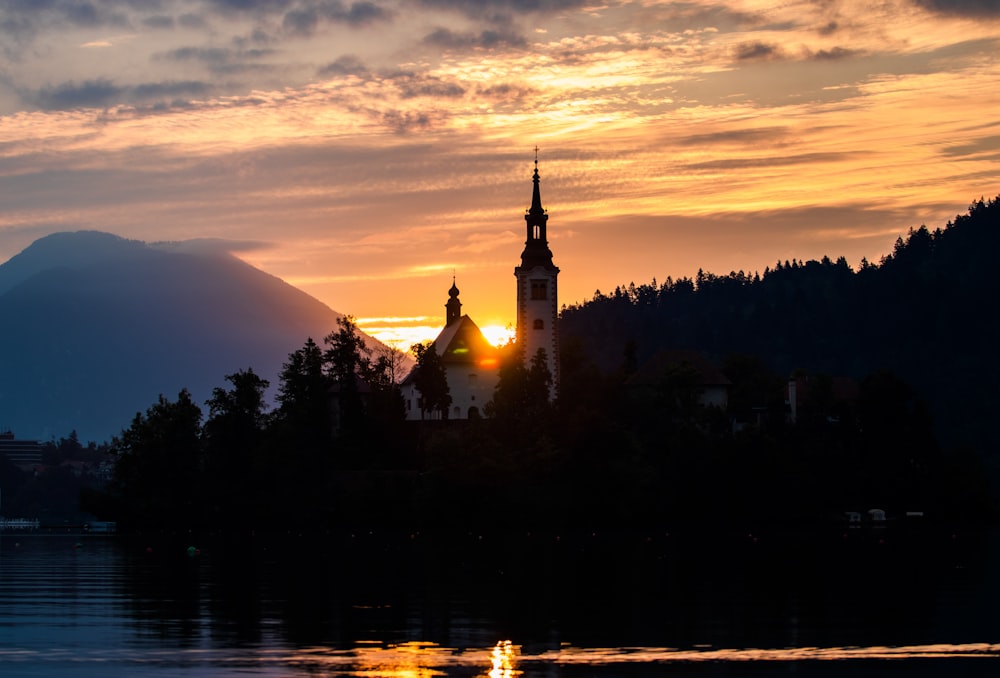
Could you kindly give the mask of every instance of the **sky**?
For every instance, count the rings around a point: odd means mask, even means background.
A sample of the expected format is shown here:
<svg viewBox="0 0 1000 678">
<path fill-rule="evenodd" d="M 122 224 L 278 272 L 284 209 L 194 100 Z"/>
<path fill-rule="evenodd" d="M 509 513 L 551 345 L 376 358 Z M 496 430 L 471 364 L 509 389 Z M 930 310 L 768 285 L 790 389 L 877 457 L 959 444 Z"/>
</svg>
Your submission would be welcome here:
<svg viewBox="0 0 1000 678">
<path fill-rule="evenodd" d="M 362 330 L 402 347 L 437 335 L 454 275 L 465 313 L 490 332 L 512 327 L 516 311 L 514 268 L 520 261 L 536 151 L 551 250 L 559 268 L 559 305 L 576 305 L 618 286 L 732 271 L 761 272 L 778 261 L 844 257 L 856 269 L 863 257 L 875 263 L 912 227 L 942 227 L 975 200 L 1000 195 L 1000 0 L 608 0 L 5 0 L 0 3 L 0 263 L 53 231 L 98 230 L 149 242 L 204 239 L 356 318 Z"/>
</svg>

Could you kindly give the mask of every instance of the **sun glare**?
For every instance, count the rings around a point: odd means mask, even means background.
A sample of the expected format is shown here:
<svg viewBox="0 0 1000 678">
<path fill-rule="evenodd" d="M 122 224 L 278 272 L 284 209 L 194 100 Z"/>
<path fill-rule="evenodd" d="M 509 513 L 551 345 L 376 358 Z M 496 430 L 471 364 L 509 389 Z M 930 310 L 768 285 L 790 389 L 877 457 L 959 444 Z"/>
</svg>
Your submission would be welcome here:
<svg viewBox="0 0 1000 678">
<path fill-rule="evenodd" d="M 497 347 L 501 347 L 515 338 L 515 330 L 512 326 L 494 325 L 485 325 L 480 328 L 483 335 L 491 344 Z"/>
</svg>

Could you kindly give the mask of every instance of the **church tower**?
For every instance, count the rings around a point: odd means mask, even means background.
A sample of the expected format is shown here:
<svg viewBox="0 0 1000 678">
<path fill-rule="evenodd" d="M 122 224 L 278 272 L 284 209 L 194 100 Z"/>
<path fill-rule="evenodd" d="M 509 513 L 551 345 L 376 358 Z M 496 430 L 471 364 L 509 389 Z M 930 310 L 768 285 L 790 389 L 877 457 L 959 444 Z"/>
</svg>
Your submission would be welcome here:
<svg viewBox="0 0 1000 678">
<path fill-rule="evenodd" d="M 453 277 L 453 284 L 449 290 L 449 300 L 446 304 L 446 326 L 450 325 L 454 322 L 461 319 L 462 314 L 461 311 L 462 304 L 458 298 L 460 292 L 456 285 L 454 275 Z"/>
<path fill-rule="evenodd" d="M 536 149 L 532 199 L 531 204 L 525 215 L 527 237 L 521 257 L 521 264 L 514 269 L 517 282 L 517 320 L 516 339 L 518 346 L 523 348 L 525 361 L 528 365 L 540 349 L 544 350 L 549 370 L 553 378 L 553 396 L 559 385 L 559 362 L 557 324 L 557 277 L 560 270 L 553 263 L 546 233 L 548 215 L 541 205 L 537 153 Z"/>
</svg>

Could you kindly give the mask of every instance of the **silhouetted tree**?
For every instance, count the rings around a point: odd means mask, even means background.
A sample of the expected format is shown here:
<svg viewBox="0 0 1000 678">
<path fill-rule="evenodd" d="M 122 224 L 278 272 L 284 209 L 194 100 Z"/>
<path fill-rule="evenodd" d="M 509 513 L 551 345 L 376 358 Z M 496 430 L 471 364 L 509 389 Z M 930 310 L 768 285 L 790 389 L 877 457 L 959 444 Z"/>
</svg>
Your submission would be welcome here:
<svg viewBox="0 0 1000 678">
<path fill-rule="evenodd" d="M 417 363 L 414 378 L 415 387 L 420 392 L 420 406 L 422 417 L 425 415 L 438 416 L 446 419 L 452 400 L 444 366 L 433 342 L 429 342 L 422 344 L 414 344 L 410 349 L 416 357 Z"/>
<path fill-rule="evenodd" d="M 162 396 L 145 414 L 137 413 L 130 427 L 112 441 L 112 449 L 117 459 L 112 489 L 121 499 L 121 522 L 187 528 L 199 526 L 202 521 L 202 475 L 201 410 L 191 399 L 189 392 L 185 389 L 178 394 L 177 400 L 172 402 Z"/>
<path fill-rule="evenodd" d="M 211 520 L 225 524 L 246 523 L 255 517 L 251 507 L 260 496 L 253 484 L 254 475 L 259 472 L 261 448 L 269 421 L 265 392 L 270 382 L 258 377 L 251 368 L 225 376 L 232 389 L 217 387 L 208 401 L 209 415 L 204 425 L 206 498 Z"/>
<path fill-rule="evenodd" d="M 277 400 L 279 404 L 276 419 L 279 434 L 290 444 L 304 445 L 313 449 L 324 447 L 331 437 L 332 423 L 330 408 L 330 381 L 324 371 L 323 352 L 310 337 L 303 347 L 290 354 L 280 373 Z"/>
<path fill-rule="evenodd" d="M 548 361 L 546 351 L 540 347 L 532 358 L 527 373 L 527 401 L 530 407 L 529 416 L 538 418 L 546 416 L 551 412 L 551 397 L 553 385 L 553 376 L 548 367 Z"/>
<path fill-rule="evenodd" d="M 382 346 L 374 350 L 374 359 L 370 361 L 368 370 L 365 377 L 371 389 L 368 408 L 368 416 L 375 430 L 396 437 L 398 425 L 405 420 L 405 404 L 399 385 L 404 357 L 403 351 L 390 346 Z"/>
<path fill-rule="evenodd" d="M 324 339 L 328 347 L 324 354 L 326 370 L 335 391 L 340 433 L 355 433 L 363 428 L 365 413 L 362 391 L 370 387 L 369 380 L 373 374 L 370 357 L 371 351 L 365 344 L 352 316 L 342 316 L 337 319 L 338 328 Z"/>
</svg>

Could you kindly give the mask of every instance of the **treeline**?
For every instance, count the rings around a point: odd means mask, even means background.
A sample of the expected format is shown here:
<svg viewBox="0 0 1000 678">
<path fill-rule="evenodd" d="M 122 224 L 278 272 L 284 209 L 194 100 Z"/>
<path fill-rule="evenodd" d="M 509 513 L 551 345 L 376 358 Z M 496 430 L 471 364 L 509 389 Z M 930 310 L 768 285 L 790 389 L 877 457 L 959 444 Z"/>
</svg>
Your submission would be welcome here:
<svg viewBox="0 0 1000 678">
<path fill-rule="evenodd" d="M 263 396 L 269 384 L 250 370 L 233 373 L 201 408 L 186 391 L 155 403 L 113 442 L 117 471 L 106 491 L 87 494 L 84 507 L 101 518 L 116 519 L 123 528 L 277 530 L 376 526 L 415 529 L 439 527 L 804 526 L 838 524 L 846 511 L 886 510 L 891 517 L 922 511 L 929 520 L 966 523 L 992 520 L 996 509 L 988 482 L 991 460 L 972 445 L 936 442 L 944 400 L 963 422 L 982 415 L 979 436 L 990 424 L 998 367 L 986 351 L 997 343 L 997 321 L 989 311 L 997 282 L 988 264 L 994 250 L 1000 204 L 980 201 L 942 230 L 913 229 L 881 262 L 852 270 L 844 260 L 781 263 L 759 275 L 736 273 L 622 288 L 562 312 L 559 391 L 554 402 L 547 398 L 551 378 L 540 355 L 526 362 L 513 345 L 504 350 L 495 397 L 481 420 L 406 422 L 399 387 L 399 354 L 368 352 L 349 317 L 320 346 L 310 339 L 283 365 L 273 412 Z M 685 364 L 674 365 L 637 389 L 635 377 L 649 357 L 663 348 L 693 348 L 713 358 L 730 383 L 726 407 L 702 406 L 703 385 Z M 417 349 L 423 409 L 446 411 L 450 398 L 433 349 Z M 792 373 L 810 387 L 791 422 L 786 388 Z M 857 386 L 849 397 L 834 388 L 843 375 Z"/>
<path fill-rule="evenodd" d="M 857 399 L 840 401 L 819 374 L 793 425 L 784 409 L 784 380 L 754 357 L 730 356 L 723 366 L 733 384 L 731 405 L 725 409 L 698 404 L 702 388 L 683 365 L 664 373 L 652 388 L 634 389 L 627 369 L 603 373 L 574 341 L 564 346 L 560 396 L 550 403 L 543 360 L 524 362 L 513 347 L 507 348 L 493 405 L 483 420 L 406 422 L 394 403 L 399 389 L 386 380 L 385 390 L 362 388 L 360 376 L 374 365 L 363 352 L 353 352 L 358 399 L 343 399 L 334 374 L 337 351 L 308 342 L 284 365 L 276 410 L 269 412 L 262 397 L 266 383 L 249 370 L 228 376 L 229 387 L 216 389 L 204 412 L 183 390 L 174 401 L 162 398 L 137 418 L 113 445 L 118 462 L 115 478 L 105 493 L 87 495 L 87 509 L 128 529 L 259 531 L 378 527 L 407 529 L 517 527 L 737 528 L 838 526 L 845 512 L 880 508 L 897 517 L 908 511 L 925 511 L 929 521 L 988 521 L 992 502 L 976 458 L 944 452 L 936 443 L 922 401 L 905 383 L 887 372 L 876 373 L 861 382 Z M 740 413 L 751 410 L 760 416 L 748 423 Z M 339 338 L 351 337 L 349 323 Z"/>
<path fill-rule="evenodd" d="M 922 225 L 896 241 L 893 251 L 874 264 L 863 260 L 856 271 L 844 259 L 779 262 L 762 273 L 733 272 L 725 276 L 702 272 L 691 278 L 622 286 L 607 294 L 598 291 L 591 300 L 562 310 L 560 335 L 580 341 L 586 353 L 596 357 L 603 370 L 613 369 L 628 361 L 642 362 L 664 348 L 696 349 L 718 359 L 736 353 L 756 356 L 777 373 L 787 377 L 798 369 L 859 379 L 878 370 L 889 370 L 914 386 L 930 406 L 939 436 L 950 447 L 969 447 L 985 458 L 1000 479 L 1000 434 L 992 421 L 1000 403 L 1000 365 L 994 355 L 1000 339 L 1000 319 L 994 310 L 1000 289 L 995 260 L 1000 256 L 1000 201 L 980 199 L 944 227 L 931 230 Z"/>
</svg>

